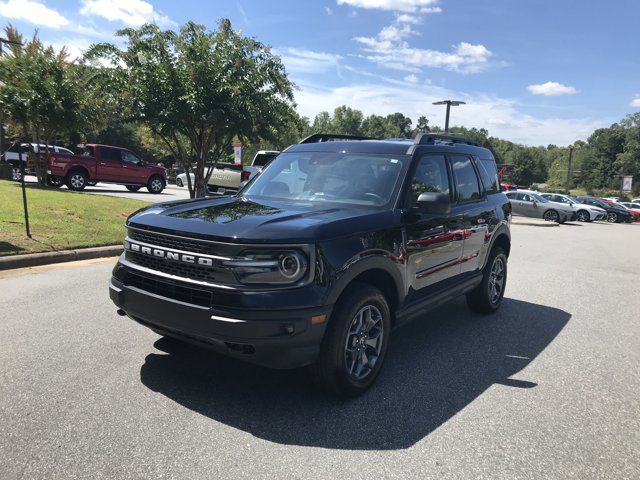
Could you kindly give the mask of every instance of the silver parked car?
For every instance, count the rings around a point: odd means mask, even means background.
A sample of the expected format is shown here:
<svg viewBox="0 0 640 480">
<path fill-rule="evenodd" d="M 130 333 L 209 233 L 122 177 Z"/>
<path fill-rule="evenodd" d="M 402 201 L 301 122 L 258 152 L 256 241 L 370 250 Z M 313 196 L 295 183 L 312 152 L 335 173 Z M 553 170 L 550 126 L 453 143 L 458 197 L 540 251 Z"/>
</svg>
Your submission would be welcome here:
<svg viewBox="0 0 640 480">
<path fill-rule="evenodd" d="M 553 202 L 563 203 L 572 206 L 576 212 L 576 220 L 583 222 L 590 222 L 596 220 L 606 220 L 607 214 L 606 210 L 592 205 L 584 204 L 572 196 L 563 194 L 541 193 L 541 196 Z"/>
<path fill-rule="evenodd" d="M 516 215 L 538 218 L 559 223 L 563 223 L 572 220 L 576 218 L 577 212 L 569 205 L 563 203 L 551 202 L 537 193 L 519 190 L 506 192 L 506 196 L 510 199 L 513 214 Z"/>
</svg>

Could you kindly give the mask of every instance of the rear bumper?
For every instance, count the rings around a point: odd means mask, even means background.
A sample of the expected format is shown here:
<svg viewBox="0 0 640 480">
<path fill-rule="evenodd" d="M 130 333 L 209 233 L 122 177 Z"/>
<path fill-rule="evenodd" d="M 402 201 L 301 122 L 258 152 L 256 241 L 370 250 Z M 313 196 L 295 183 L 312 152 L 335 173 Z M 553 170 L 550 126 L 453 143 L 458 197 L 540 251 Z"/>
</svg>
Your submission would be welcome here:
<svg viewBox="0 0 640 480">
<path fill-rule="evenodd" d="M 332 306 L 285 310 L 263 309 L 222 309 L 178 300 L 144 290 L 138 286 L 128 285 L 112 276 L 109 287 L 110 297 L 116 306 L 137 322 L 161 334 L 178 338 L 194 344 L 212 349 L 220 353 L 267 367 L 283 369 L 300 367 L 315 362 Z M 326 314 L 326 319 L 320 323 L 313 323 L 311 318 Z"/>
</svg>

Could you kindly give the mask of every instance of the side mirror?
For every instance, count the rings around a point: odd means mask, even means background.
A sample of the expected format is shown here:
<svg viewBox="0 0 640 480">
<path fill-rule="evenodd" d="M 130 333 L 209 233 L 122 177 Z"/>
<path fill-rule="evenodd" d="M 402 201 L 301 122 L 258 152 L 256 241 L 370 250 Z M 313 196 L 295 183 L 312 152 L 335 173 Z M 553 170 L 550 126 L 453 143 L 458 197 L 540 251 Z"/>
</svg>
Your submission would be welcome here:
<svg viewBox="0 0 640 480">
<path fill-rule="evenodd" d="M 417 207 L 421 212 L 433 214 L 448 214 L 451 210 L 451 205 L 448 193 L 447 194 L 435 192 L 425 192 L 420 194 L 417 201 Z"/>
</svg>

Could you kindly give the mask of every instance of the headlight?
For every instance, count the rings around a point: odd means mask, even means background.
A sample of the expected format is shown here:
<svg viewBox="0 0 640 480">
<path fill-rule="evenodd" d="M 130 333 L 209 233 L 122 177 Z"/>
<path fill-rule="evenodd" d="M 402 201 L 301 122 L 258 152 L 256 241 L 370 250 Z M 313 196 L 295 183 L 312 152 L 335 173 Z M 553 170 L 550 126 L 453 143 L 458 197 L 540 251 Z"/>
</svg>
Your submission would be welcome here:
<svg viewBox="0 0 640 480">
<path fill-rule="evenodd" d="M 222 261 L 223 265 L 230 268 L 234 273 L 239 282 L 245 284 L 292 284 L 301 280 L 308 271 L 309 262 L 304 254 L 295 250 L 286 250 L 288 251 L 265 252 L 256 251 L 243 253 L 241 256 L 230 260 Z"/>
</svg>

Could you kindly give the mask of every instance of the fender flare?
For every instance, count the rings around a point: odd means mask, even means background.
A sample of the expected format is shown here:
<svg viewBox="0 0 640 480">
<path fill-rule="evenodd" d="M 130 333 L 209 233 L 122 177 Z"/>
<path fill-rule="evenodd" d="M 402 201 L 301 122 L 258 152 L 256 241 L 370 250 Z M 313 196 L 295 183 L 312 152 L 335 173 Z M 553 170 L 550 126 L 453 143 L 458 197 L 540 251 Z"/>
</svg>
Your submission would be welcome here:
<svg viewBox="0 0 640 480">
<path fill-rule="evenodd" d="M 401 302 L 404 296 L 404 280 L 401 271 L 393 260 L 383 255 L 372 255 L 366 256 L 348 265 L 348 269 L 343 266 L 342 272 L 333 283 L 326 298 L 326 304 L 334 304 L 354 280 L 358 276 L 366 272 L 376 270 L 380 270 L 389 275 L 393 281 L 393 290 L 396 295 L 396 300 Z"/>
</svg>

